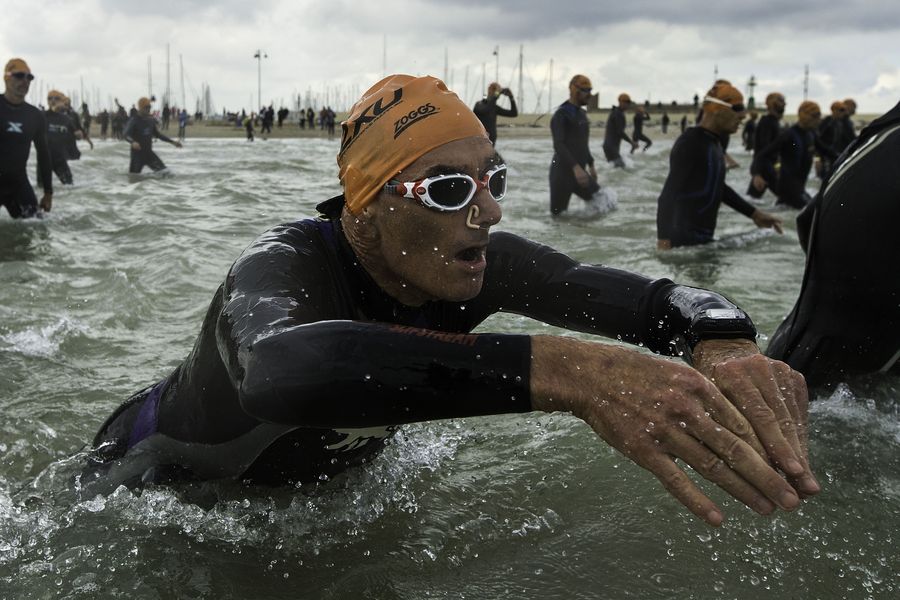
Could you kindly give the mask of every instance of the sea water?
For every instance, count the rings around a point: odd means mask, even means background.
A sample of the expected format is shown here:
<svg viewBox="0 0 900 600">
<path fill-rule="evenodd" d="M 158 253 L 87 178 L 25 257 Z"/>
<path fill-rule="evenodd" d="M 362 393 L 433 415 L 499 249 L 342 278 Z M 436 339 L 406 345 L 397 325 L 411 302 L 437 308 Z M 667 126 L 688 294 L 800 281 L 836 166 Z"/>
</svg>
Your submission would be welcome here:
<svg viewBox="0 0 900 600">
<path fill-rule="evenodd" d="M 655 478 L 604 444 L 580 421 L 564 414 L 526 414 L 404 425 L 375 462 L 329 481 L 293 489 L 218 489 L 215 502 L 205 492 L 157 487 L 138 494 L 122 489 L 106 497 L 84 497 L 71 485 L 86 446 L 103 420 L 130 394 L 166 375 L 190 350 L 210 299 L 231 263 L 254 237 L 275 224 L 313 215 L 315 204 L 338 193 L 335 139 L 188 140 L 183 151 L 156 144 L 173 177 L 127 178 L 128 144 L 101 140 L 74 165 L 75 187 L 57 186 L 53 211 L 45 220 L 15 221 L 0 215 L 0 598 L 681 598 L 895 598 L 900 596 L 900 418 L 897 377 L 850 382 L 816 393 L 811 409 L 810 456 L 824 491 L 794 512 L 760 517 L 708 484 L 700 484 L 725 510 L 727 522 L 714 530 L 693 517 L 663 490 Z M 569 216 L 550 219 L 547 176 L 552 150 L 548 134 L 505 138 L 502 129 L 498 148 L 511 169 L 501 228 L 551 245 L 585 262 L 601 263 L 720 291 L 745 308 L 758 324 L 762 346 L 792 306 L 799 289 L 804 257 L 797 242 L 793 211 L 781 211 L 786 235 L 756 229 L 749 220 L 723 206 L 715 244 L 661 254 L 655 250 L 656 199 L 666 177 L 671 141 L 660 140 L 646 153 L 627 158 L 627 170 L 613 170 L 597 161 L 602 183 L 616 193 L 617 209 L 599 218 L 575 196 Z M 479 330 L 576 335 L 522 317 L 492 316 Z M 748 155 L 732 148 L 742 167 L 727 175 L 737 191 L 746 190 Z"/>
</svg>

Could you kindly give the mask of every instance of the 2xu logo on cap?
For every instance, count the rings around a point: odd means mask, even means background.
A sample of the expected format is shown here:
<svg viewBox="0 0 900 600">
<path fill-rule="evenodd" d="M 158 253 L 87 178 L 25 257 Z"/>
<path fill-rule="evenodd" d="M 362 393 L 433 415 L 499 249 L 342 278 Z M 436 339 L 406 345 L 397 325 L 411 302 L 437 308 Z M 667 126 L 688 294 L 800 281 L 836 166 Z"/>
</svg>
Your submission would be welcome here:
<svg viewBox="0 0 900 600">
<path fill-rule="evenodd" d="M 403 93 L 403 88 L 395 89 L 393 98 L 384 105 L 385 98 L 381 98 L 366 107 L 352 125 L 352 131 L 346 122 L 342 126 L 343 129 L 341 147 L 338 154 L 339 157 L 344 154 L 355 141 L 361 133 L 363 125 L 367 125 L 379 119 L 382 115 L 401 101 Z"/>
<path fill-rule="evenodd" d="M 396 139 L 401 133 L 414 124 L 422 120 L 439 112 L 439 110 L 429 102 L 418 107 L 394 122 L 394 139 Z"/>
</svg>

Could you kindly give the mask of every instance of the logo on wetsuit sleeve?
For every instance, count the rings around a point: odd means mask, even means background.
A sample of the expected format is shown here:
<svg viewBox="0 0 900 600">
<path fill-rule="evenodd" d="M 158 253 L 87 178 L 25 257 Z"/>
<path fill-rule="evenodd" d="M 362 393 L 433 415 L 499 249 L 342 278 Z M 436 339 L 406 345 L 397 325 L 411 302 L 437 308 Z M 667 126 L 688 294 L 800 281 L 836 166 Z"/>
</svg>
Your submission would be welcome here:
<svg viewBox="0 0 900 600">
<path fill-rule="evenodd" d="M 395 90 L 393 98 L 385 106 L 383 103 L 384 99 L 380 98 L 376 101 L 365 108 L 355 122 L 342 124 L 342 134 L 341 147 L 338 155 L 339 157 L 353 144 L 360 134 L 363 126 L 375 121 L 381 117 L 381 115 L 400 102 L 403 94 L 403 88 Z"/>
<path fill-rule="evenodd" d="M 7 132 L 18 133 L 24 133 L 23 128 L 23 123 L 19 122 L 9 122 Z"/>
<path fill-rule="evenodd" d="M 401 133 L 414 124 L 440 111 L 429 102 L 418 107 L 394 122 L 394 139 L 396 139 Z"/>
</svg>

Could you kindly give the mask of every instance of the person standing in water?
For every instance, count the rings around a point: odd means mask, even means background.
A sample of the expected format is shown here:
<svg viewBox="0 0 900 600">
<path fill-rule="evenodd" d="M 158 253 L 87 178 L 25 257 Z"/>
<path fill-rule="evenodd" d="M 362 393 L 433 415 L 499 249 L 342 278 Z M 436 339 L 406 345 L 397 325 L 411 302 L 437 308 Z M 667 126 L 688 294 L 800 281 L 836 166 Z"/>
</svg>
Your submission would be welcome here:
<svg viewBox="0 0 900 600">
<path fill-rule="evenodd" d="M 152 142 L 155 137 L 178 148 L 183 147 L 180 141 L 170 139 L 159 131 L 156 119 L 150 114 L 151 108 L 151 100 L 145 96 L 138 100 L 138 112 L 128 122 L 123 133 L 123 137 L 131 146 L 131 153 L 129 169 L 129 173 L 134 174 L 140 173 L 145 165 L 149 167 L 156 173 L 167 168 L 164 162 L 153 152 Z"/>
<path fill-rule="evenodd" d="M 43 112 L 24 101 L 34 77 L 28 65 L 22 58 L 12 58 L 6 64 L 4 70 L 5 91 L 0 100 L 0 205 L 5 206 L 12 218 L 27 218 L 37 216 L 39 208 L 48 213 L 52 209 L 53 187 L 51 161 L 47 139 L 47 124 Z M 43 194 L 39 204 L 27 175 L 26 169 L 32 143 L 36 149 L 38 177 L 42 184 Z"/>
<path fill-rule="evenodd" d="M 492 144 L 496 144 L 497 134 L 497 116 L 513 118 L 518 116 L 517 106 L 512 92 L 507 88 L 503 88 L 498 82 L 492 82 L 488 87 L 486 97 L 475 104 L 473 111 L 482 123 L 485 128 Z M 509 109 L 501 107 L 497 103 L 501 95 L 508 97 L 510 105 Z"/>
<path fill-rule="evenodd" d="M 630 143 L 632 152 L 637 146 L 637 142 L 628 137 L 626 130 L 626 121 L 625 112 L 634 105 L 628 93 L 622 93 L 617 97 L 618 105 L 611 108 L 607 120 L 603 145 L 603 150 L 607 161 L 617 168 L 624 168 L 625 164 L 620 154 L 620 147 L 623 140 Z"/>
</svg>

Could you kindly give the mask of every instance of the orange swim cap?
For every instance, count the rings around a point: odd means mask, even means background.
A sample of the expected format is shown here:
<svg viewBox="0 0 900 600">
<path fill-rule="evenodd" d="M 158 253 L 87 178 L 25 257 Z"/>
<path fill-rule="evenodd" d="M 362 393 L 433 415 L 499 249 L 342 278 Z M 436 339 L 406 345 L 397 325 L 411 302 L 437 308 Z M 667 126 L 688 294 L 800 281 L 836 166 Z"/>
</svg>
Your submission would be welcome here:
<svg viewBox="0 0 900 600">
<path fill-rule="evenodd" d="M 137 103 L 138 109 L 141 109 L 145 107 L 150 107 L 151 105 L 151 101 L 149 98 L 145 97 L 140 97 Z"/>
<path fill-rule="evenodd" d="M 832 113 L 837 113 L 835 112 L 846 110 L 846 107 L 843 101 L 834 101 L 831 105 L 830 109 Z"/>
<path fill-rule="evenodd" d="M 65 100 L 65 95 L 61 92 L 57 90 L 53 89 L 53 90 L 48 91 L 47 97 L 48 101 L 55 99 L 58 100 Z"/>
<path fill-rule="evenodd" d="M 30 68 L 24 60 L 20 58 L 12 58 L 7 62 L 4 70 L 6 74 L 10 74 L 14 72 L 20 72 L 31 73 Z"/>
<path fill-rule="evenodd" d="M 431 76 L 415 77 L 400 74 L 389 76 L 372 86 L 352 108 L 349 117 L 342 124 L 342 138 L 337 160 L 339 168 L 339 178 L 344 189 L 345 201 L 351 213 L 358 214 L 377 197 L 383 186 L 403 169 L 428 152 L 448 142 L 471 137 L 488 137 L 484 127 L 468 106 L 440 80 Z"/>
<path fill-rule="evenodd" d="M 766 95 L 765 103 L 767 107 L 771 107 L 772 104 L 778 100 L 784 101 L 784 97 L 782 93 L 777 92 L 773 92 Z"/>
<path fill-rule="evenodd" d="M 713 113 L 731 108 L 738 107 L 743 110 L 743 94 L 731 85 L 727 83 L 715 84 L 707 93 L 703 105 L 703 111 Z M 714 101 L 716 100 L 724 102 L 724 104 Z"/>
<path fill-rule="evenodd" d="M 629 94 L 625 93 L 621 93 L 617 98 L 617 101 L 621 104 L 628 104 L 633 103 L 631 98 L 630 98 Z"/>
<path fill-rule="evenodd" d="M 803 101 L 798 108 L 798 116 L 806 118 L 815 118 L 821 116 L 821 111 L 819 106 L 816 102 L 810 101 Z"/>
</svg>

